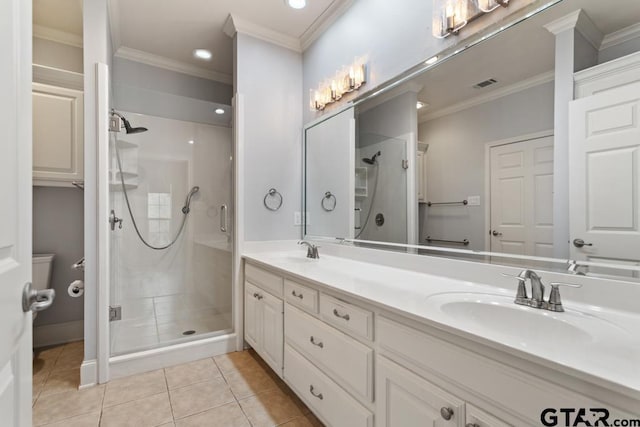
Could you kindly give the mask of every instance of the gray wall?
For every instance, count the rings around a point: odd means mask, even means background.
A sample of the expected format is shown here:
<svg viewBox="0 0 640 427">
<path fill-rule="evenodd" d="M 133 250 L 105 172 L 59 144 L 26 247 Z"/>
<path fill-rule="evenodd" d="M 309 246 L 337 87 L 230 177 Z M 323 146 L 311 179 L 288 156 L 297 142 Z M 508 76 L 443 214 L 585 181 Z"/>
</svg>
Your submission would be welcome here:
<svg viewBox="0 0 640 427">
<path fill-rule="evenodd" d="M 230 107 L 233 89 L 231 85 L 155 67 L 145 64 L 121 58 L 113 57 L 113 105 L 118 109 L 167 118 L 218 125 L 230 126 L 231 120 L 231 111 Z M 219 107 L 225 109 L 226 113 L 218 116 L 214 111 Z"/>
<path fill-rule="evenodd" d="M 554 126 L 554 106 L 553 81 L 502 98 L 419 124 L 418 139 L 429 144 L 427 154 L 427 198 L 434 201 L 462 200 L 469 196 L 481 195 L 481 206 L 428 207 L 424 204 L 420 204 L 420 242 L 424 243 L 426 236 L 455 240 L 470 239 L 469 249 L 484 250 L 486 234 L 485 225 L 485 206 L 488 196 L 485 192 L 485 144 L 491 142 L 547 130 L 552 130 Z"/>
<path fill-rule="evenodd" d="M 301 228 L 293 224 L 294 211 L 301 211 L 302 101 L 302 58 L 300 54 L 238 32 L 235 37 L 235 70 L 236 92 L 244 96 L 244 128 L 245 228 L 245 240 L 295 239 L 301 237 Z M 263 205 L 263 199 L 268 190 L 273 187 L 283 195 L 283 205 L 278 212 L 269 211 Z"/>
<path fill-rule="evenodd" d="M 56 297 L 52 306 L 48 309 L 39 313 L 33 325 L 37 326 L 67 322 L 83 319 L 83 297 L 71 298 L 67 292 L 67 287 L 72 281 L 83 278 L 82 271 L 71 270 L 70 266 L 84 255 L 83 210 L 83 192 L 75 188 L 51 187 L 33 187 L 33 253 L 52 253 L 56 255 L 53 266 L 51 281 L 51 286 L 56 292 Z"/>
</svg>

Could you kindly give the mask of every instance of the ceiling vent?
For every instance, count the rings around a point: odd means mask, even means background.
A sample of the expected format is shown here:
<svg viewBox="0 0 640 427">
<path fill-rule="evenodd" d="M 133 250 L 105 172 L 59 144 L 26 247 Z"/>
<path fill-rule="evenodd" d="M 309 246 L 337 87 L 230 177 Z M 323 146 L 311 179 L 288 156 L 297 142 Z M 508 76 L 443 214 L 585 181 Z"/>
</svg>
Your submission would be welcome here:
<svg viewBox="0 0 640 427">
<path fill-rule="evenodd" d="M 494 84 L 497 83 L 497 80 L 493 78 L 491 78 L 484 81 L 478 83 L 473 86 L 473 87 L 477 89 L 481 89 Z"/>
</svg>

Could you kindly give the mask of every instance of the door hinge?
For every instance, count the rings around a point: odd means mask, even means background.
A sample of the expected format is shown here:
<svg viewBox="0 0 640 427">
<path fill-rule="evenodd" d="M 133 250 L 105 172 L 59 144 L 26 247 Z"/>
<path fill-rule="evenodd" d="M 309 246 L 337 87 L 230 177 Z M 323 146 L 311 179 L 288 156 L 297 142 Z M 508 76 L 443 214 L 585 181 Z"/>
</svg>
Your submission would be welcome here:
<svg viewBox="0 0 640 427">
<path fill-rule="evenodd" d="M 409 165 L 409 161 L 407 159 L 403 159 L 402 162 L 402 168 L 404 169 L 408 169 Z"/>
<path fill-rule="evenodd" d="M 121 320 L 122 318 L 122 310 L 121 306 L 115 306 L 111 307 L 110 305 L 109 310 L 109 321 L 114 321 Z"/>
</svg>

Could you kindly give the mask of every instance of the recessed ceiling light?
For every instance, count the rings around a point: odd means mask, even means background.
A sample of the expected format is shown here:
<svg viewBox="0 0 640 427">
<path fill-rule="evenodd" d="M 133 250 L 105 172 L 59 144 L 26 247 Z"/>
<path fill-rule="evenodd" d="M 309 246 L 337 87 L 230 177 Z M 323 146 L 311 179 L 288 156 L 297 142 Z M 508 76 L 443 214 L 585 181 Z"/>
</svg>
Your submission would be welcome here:
<svg viewBox="0 0 640 427">
<path fill-rule="evenodd" d="M 427 65 L 431 65 L 438 61 L 438 56 L 435 56 L 430 58 L 424 63 Z"/>
<path fill-rule="evenodd" d="M 212 57 L 212 52 L 206 49 L 198 48 L 193 51 L 193 54 L 196 58 L 206 60 L 210 60 Z"/>
<path fill-rule="evenodd" d="M 217 108 L 215 111 L 216 114 L 221 115 L 225 113 L 224 109 L 221 108 Z"/>
<path fill-rule="evenodd" d="M 189 140 L 188 143 L 190 144 L 194 144 L 194 140 Z"/>
<path fill-rule="evenodd" d="M 303 9 L 306 5 L 306 0 L 285 0 L 285 3 L 290 7 L 294 9 Z"/>
<path fill-rule="evenodd" d="M 416 105 L 416 106 L 417 109 L 421 109 L 428 106 L 430 104 L 428 104 L 424 102 L 418 101 Z"/>
</svg>

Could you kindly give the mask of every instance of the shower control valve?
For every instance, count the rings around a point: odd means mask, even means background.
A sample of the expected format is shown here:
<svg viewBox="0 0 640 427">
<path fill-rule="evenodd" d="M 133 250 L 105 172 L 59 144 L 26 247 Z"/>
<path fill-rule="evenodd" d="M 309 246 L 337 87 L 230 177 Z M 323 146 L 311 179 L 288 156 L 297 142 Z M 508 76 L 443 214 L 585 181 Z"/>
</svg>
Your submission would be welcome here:
<svg viewBox="0 0 640 427">
<path fill-rule="evenodd" d="M 116 216 L 114 210 L 111 210 L 109 217 L 109 222 L 111 227 L 111 231 L 115 230 L 116 223 L 118 224 L 118 228 L 122 230 L 122 225 L 123 219 Z"/>
</svg>

